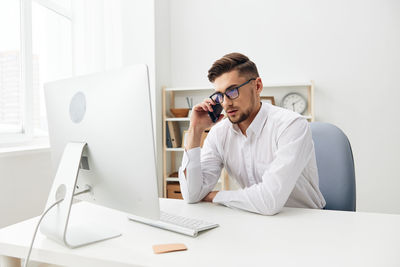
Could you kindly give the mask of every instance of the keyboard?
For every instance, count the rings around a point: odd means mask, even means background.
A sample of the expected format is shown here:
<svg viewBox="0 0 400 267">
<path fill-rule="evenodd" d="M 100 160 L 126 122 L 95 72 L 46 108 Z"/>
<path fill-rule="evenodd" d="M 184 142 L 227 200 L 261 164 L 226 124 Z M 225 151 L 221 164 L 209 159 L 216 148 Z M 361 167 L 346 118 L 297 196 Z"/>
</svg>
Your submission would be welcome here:
<svg viewBox="0 0 400 267">
<path fill-rule="evenodd" d="M 198 235 L 199 232 L 217 227 L 220 225 L 213 223 L 191 218 L 184 217 L 168 213 L 161 211 L 160 214 L 160 220 L 154 220 L 142 217 L 131 215 L 130 214 L 129 219 L 134 221 L 139 222 L 156 227 L 172 231 L 194 237 Z"/>
</svg>

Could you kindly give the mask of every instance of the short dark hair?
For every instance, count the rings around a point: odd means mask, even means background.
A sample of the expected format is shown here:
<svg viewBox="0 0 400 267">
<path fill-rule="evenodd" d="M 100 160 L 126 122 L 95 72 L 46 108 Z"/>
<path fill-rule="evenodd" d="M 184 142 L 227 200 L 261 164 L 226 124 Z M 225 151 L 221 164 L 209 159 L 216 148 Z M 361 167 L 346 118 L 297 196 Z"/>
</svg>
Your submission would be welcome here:
<svg viewBox="0 0 400 267">
<path fill-rule="evenodd" d="M 255 63 L 251 61 L 248 57 L 240 53 L 231 53 L 225 55 L 221 58 L 215 61 L 211 67 L 208 72 L 208 78 L 210 82 L 214 82 L 216 78 L 217 78 L 223 74 L 229 72 L 236 69 L 239 73 L 239 75 L 249 75 L 249 78 L 255 78 L 259 77 L 258 71 Z"/>
</svg>

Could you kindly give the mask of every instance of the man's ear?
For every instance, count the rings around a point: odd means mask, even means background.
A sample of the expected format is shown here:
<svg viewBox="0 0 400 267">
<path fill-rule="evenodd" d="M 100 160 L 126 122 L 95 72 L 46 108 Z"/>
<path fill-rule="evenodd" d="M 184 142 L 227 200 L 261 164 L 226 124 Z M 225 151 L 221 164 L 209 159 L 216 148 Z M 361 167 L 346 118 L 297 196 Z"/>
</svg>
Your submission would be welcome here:
<svg viewBox="0 0 400 267">
<path fill-rule="evenodd" d="M 259 97 L 263 89 L 263 85 L 262 81 L 260 77 L 258 77 L 258 79 L 257 77 L 255 81 L 256 85 L 256 92 Z"/>
</svg>

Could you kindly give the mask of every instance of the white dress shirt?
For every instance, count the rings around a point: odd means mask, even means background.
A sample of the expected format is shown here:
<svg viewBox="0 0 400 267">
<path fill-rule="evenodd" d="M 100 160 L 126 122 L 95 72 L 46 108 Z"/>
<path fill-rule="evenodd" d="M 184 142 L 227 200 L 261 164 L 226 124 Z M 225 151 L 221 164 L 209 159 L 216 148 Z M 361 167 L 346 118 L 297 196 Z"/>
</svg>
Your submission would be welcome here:
<svg viewBox="0 0 400 267">
<path fill-rule="evenodd" d="M 219 191 L 212 202 L 228 206 L 266 215 L 272 215 L 277 213 L 285 206 L 292 207 L 323 208 L 326 203 L 319 189 L 319 182 L 314 147 L 309 124 L 305 118 L 298 114 L 291 111 L 268 104 L 263 103 L 258 113 L 248 128 L 244 136 L 236 124 L 232 124 L 227 118 L 212 127 L 205 141 L 202 150 L 198 147 L 184 152 L 181 166 L 179 170 L 179 178 L 182 195 L 187 202 L 194 203 L 203 199 L 215 186 L 218 181 L 223 167 L 227 170 L 228 174 L 237 181 L 241 189 L 233 191 Z M 184 173 L 185 168 L 187 177 Z"/>
</svg>

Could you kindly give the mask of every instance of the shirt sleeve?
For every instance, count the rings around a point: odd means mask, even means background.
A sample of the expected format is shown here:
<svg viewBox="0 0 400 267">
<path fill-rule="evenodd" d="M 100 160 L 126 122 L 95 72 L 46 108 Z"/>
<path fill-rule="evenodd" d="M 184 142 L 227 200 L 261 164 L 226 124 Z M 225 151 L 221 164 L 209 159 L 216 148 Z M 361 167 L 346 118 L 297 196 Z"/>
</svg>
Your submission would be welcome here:
<svg viewBox="0 0 400 267">
<path fill-rule="evenodd" d="M 275 158 L 269 165 L 263 174 L 261 183 L 250 186 L 250 187 L 234 191 L 220 191 L 213 200 L 214 203 L 219 203 L 228 206 L 266 215 L 273 215 L 281 211 L 288 199 L 301 173 L 311 158 L 314 148 L 308 122 L 302 118 L 297 118 L 278 136 L 278 147 Z"/>
<path fill-rule="evenodd" d="M 201 201 L 215 186 L 221 174 L 222 166 L 223 166 L 221 157 L 220 157 L 213 138 L 212 129 L 208 135 L 201 150 L 200 147 L 194 148 L 184 152 L 182 160 L 182 164 L 179 170 L 179 179 L 182 195 L 185 201 L 189 203 L 195 203 Z M 184 172 L 186 168 L 186 177 Z"/>
</svg>

